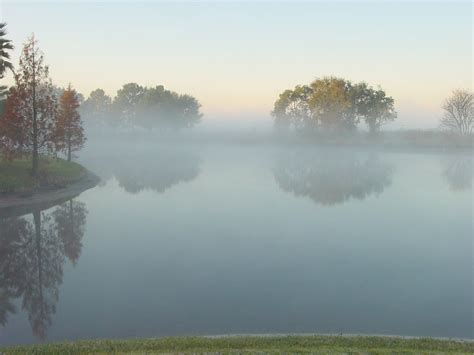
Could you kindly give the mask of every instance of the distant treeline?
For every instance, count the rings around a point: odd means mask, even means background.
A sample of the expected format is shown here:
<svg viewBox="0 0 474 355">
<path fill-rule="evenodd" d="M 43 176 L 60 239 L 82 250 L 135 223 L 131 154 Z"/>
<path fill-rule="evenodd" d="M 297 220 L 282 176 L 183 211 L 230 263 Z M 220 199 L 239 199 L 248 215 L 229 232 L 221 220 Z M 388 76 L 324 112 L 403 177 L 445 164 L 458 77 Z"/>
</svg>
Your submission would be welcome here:
<svg viewBox="0 0 474 355">
<path fill-rule="evenodd" d="M 55 86 L 49 76 L 49 67 L 44 63 L 43 55 L 34 36 L 29 38 L 22 48 L 18 65 L 15 69 L 10 59 L 10 53 L 14 48 L 12 42 L 6 36 L 6 25 L 0 22 L 0 81 L 9 70 L 14 76 L 15 83 L 12 87 L 0 86 L 0 151 L 3 158 L 13 159 L 19 156 L 31 155 L 33 176 L 37 174 L 40 154 L 64 154 L 71 160 L 74 153 L 82 148 L 87 136 L 94 132 L 128 134 L 128 130 L 108 129 L 114 127 L 129 128 L 141 127 L 147 130 L 156 128 L 177 130 L 192 127 L 201 121 L 202 116 L 200 103 L 195 97 L 166 89 L 161 85 L 146 87 L 132 82 L 122 86 L 112 98 L 101 89 L 93 90 L 87 98 L 75 91 L 70 84 L 66 89 Z M 277 100 L 271 113 L 278 132 L 292 132 L 285 137 L 296 141 L 300 139 L 315 141 L 314 137 L 322 137 L 338 144 L 350 141 L 361 124 L 365 124 L 372 137 L 378 133 L 383 125 L 396 120 L 395 100 L 380 88 L 375 89 L 364 82 L 356 83 L 338 77 L 324 77 L 315 80 L 308 85 L 300 85 L 282 92 Z M 440 120 L 440 127 L 451 135 L 447 139 L 463 146 L 473 144 L 466 140 L 472 137 L 474 126 L 473 93 L 469 90 L 455 90 L 442 106 L 445 115 Z M 418 144 L 422 140 L 424 145 L 439 145 L 439 137 L 415 137 L 410 139 Z M 246 142 L 254 139 L 251 133 L 245 137 Z M 404 140 L 398 140 L 395 144 L 405 144 Z M 106 130 L 96 130 L 102 125 Z M 216 135 L 222 137 L 223 133 Z"/>
<path fill-rule="evenodd" d="M 198 123 L 202 116 L 200 109 L 201 106 L 197 99 L 189 95 L 177 93 L 166 89 L 161 85 L 153 87 L 145 87 L 132 82 L 124 85 L 118 91 L 115 97 L 111 98 L 101 89 L 97 89 L 91 92 L 89 96 L 81 106 L 81 113 L 89 123 L 106 124 L 113 126 L 140 126 L 144 128 L 151 129 L 156 127 L 161 128 L 171 128 L 175 129 L 191 127 Z"/>
<path fill-rule="evenodd" d="M 279 132 L 290 132 L 302 133 L 306 136 L 314 137 L 322 134 L 325 135 L 338 136 L 356 131 L 360 123 L 364 123 L 372 136 L 378 133 L 384 124 L 394 121 L 397 116 L 393 98 L 387 95 L 382 88 L 374 89 L 364 82 L 354 83 L 345 79 L 334 77 L 324 77 L 313 81 L 310 85 L 300 85 L 281 93 L 275 103 L 272 114 L 275 126 Z M 447 99 L 442 106 L 444 114 L 439 123 L 441 129 L 452 132 L 459 136 L 468 136 L 472 134 L 474 129 L 474 116 L 473 93 L 468 90 L 461 90 L 453 91 L 452 96 Z"/>
</svg>

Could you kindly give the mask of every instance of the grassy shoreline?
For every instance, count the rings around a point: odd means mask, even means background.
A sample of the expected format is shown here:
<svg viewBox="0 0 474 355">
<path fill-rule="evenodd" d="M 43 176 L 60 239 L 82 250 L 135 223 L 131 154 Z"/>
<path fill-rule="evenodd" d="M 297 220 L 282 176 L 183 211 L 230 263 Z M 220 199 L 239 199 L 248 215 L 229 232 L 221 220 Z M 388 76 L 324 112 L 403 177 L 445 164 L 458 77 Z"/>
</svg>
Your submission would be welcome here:
<svg viewBox="0 0 474 355">
<path fill-rule="evenodd" d="M 5 161 L 0 155 L 0 196 L 6 196 L 14 194 L 31 194 L 38 190 L 62 188 L 80 180 L 86 174 L 86 170 L 79 164 L 52 157 L 40 157 L 38 177 L 33 177 L 31 173 L 31 158 L 18 158 L 11 161 Z"/>
<path fill-rule="evenodd" d="M 380 336 L 349 336 L 317 335 L 289 335 L 287 336 L 233 336 L 211 337 L 178 337 L 147 339 L 105 340 L 86 340 L 74 342 L 69 342 L 6 347 L 0 348 L 0 354 L 32 354 L 89 353 L 244 353 L 320 353 L 330 354 L 357 353 L 365 354 L 410 353 L 417 354 L 422 353 L 437 354 L 446 353 L 469 354 L 474 353 L 474 341 L 449 340 L 430 338 L 411 338 Z"/>
</svg>

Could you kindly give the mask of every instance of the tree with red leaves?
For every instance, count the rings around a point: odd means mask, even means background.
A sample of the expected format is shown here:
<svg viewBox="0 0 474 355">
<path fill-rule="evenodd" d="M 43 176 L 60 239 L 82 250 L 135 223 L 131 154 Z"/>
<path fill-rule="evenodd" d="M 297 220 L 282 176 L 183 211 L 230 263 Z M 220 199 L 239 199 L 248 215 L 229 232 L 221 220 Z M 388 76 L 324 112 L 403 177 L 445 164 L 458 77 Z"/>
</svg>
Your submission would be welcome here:
<svg viewBox="0 0 474 355">
<path fill-rule="evenodd" d="M 0 120 L 0 148 L 3 154 L 3 157 L 8 160 L 12 160 L 17 155 L 24 150 L 25 141 L 24 134 L 26 124 L 25 119 L 25 105 L 23 105 L 25 98 L 24 91 L 20 90 L 13 86 L 8 92 L 7 98 L 5 101 L 5 106 L 3 114 Z"/>
<path fill-rule="evenodd" d="M 22 50 L 18 69 L 15 75 L 15 86 L 11 89 L 6 105 L 6 112 L 1 118 L 0 126 L 2 130 L 2 147 L 9 157 L 20 154 L 30 153 L 32 157 L 32 176 L 38 176 L 39 153 L 51 151 L 53 147 L 54 120 L 56 116 L 57 106 L 52 83 L 49 77 L 48 67 L 43 62 L 43 55 L 37 46 L 37 42 L 33 34 L 27 41 Z"/>
</svg>

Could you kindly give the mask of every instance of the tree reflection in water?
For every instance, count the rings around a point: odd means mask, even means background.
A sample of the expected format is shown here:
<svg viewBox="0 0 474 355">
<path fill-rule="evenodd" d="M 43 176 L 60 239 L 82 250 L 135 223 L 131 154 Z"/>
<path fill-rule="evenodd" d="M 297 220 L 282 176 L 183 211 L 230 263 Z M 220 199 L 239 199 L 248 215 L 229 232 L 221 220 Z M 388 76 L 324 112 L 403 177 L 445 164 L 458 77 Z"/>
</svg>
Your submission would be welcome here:
<svg viewBox="0 0 474 355">
<path fill-rule="evenodd" d="M 472 187 L 472 183 L 474 172 L 473 173 L 474 168 L 473 163 L 472 156 L 468 155 L 464 155 L 462 156 L 454 156 L 445 158 L 442 162 L 443 168 L 442 176 L 447 182 L 451 190 L 456 191 L 461 191 L 473 188 Z"/>
<path fill-rule="evenodd" d="M 87 211 L 84 203 L 71 200 L 48 211 L 35 210 L 29 215 L 14 217 L 0 218 L 0 322 L 4 327 L 8 320 L 8 315 L 17 311 L 13 303 L 13 299 L 21 299 L 21 307 L 27 313 L 33 333 L 41 339 L 45 339 L 53 317 L 59 297 L 59 287 L 62 283 L 64 263 L 67 259 L 75 264 L 81 254 Z"/>
<path fill-rule="evenodd" d="M 53 214 L 55 222 L 57 234 L 62 243 L 65 256 L 75 265 L 80 256 L 82 248 L 82 239 L 84 235 L 87 214 L 87 210 L 84 203 L 72 200 L 57 207 Z"/>
<path fill-rule="evenodd" d="M 318 204 L 329 206 L 343 203 L 351 199 L 363 200 L 370 195 L 379 195 L 391 184 L 393 171 L 392 166 L 380 160 L 379 156 L 374 153 L 360 153 L 332 151 L 305 151 L 301 150 L 285 155 L 278 159 L 274 171 L 274 176 L 280 188 L 284 191 L 291 192 L 297 196 L 309 197 Z"/>
<path fill-rule="evenodd" d="M 134 194 L 146 189 L 161 193 L 178 183 L 183 182 L 189 182 L 195 179 L 199 174 L 199 169 L 200 161 L 198 156 L 191 152 L 183 151 L 164 150 L 148 158 L 142 157 L 126 160 L 122 160 L 120 165 L 116 167 L 114 174 L 118 181 L 120 186 L 127 192 Z"/>
</svg>

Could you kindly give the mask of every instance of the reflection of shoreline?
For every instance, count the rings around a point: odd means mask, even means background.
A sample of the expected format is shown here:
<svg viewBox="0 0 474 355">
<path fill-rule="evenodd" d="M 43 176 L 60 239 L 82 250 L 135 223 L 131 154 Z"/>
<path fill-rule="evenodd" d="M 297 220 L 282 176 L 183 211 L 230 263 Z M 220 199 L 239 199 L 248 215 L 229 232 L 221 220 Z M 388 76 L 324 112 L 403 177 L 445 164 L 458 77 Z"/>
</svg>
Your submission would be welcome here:
<svg viewBox="0 0 474 355">
<path fill-rule="evenodd" d="M 21 299 L 22 310 L 26 312 L 34 335 L 42 339 L 46 338 L 48 328 L 52 325 L 57 303 L 59 299 L 59 287 L 62 283 L 64 262 L 67 258 L 74 266 L 81 255 L 82 247 L 82 239 L 84 235 L 87 211 L 84 203 L 71 200 L 48 210 L 37 209 L 30 211 L 31 215 L 0 217 L 0 325 L 6 326 L 9 314 L 15 314 L 17 310 L 14 304 L 14 299 Z"/>
<path fill-rule="evenodd" d="M 134 194 L 147 189 L 160 193 L 162 193 L 173 186 L 179 183 L 188 183 L 195 179 L 199 174 L 199 160 L 196 156 L 189 154 L 184 155 L 162 155 L 150 165 L 146 166 L 141 165 L 134 169 L 132 164 L 123 166 L 116 170 L 115 176 L 120 186 L 128 193 Z"/>
<path fill-rule="evenodd" d="M 391 185 L 393 170 L 392 166 L 380 160 L 379 156 L 373 153 L 366 154 L 347 152 L 331 152 L 325 150 L 308 153 L 304 151 L 295 151 L 278 159 L 274 170 L 274 176 L 280 188 L 286 192 L 290 192 L 299 197 L 308 197 L 316 203 L 326 206 L 340 204 L 353 199 L 362 200 L 371 195 L 380 195 L 387 187 Z"/>
<path fill-rule="evenodd" d="M 19 197 L 19 196 L 3 198 L 0 201 L 0 217 L 17 216 L 31 213 L 35 210 L 45 210 L 69 200 L 77 196 L 83 192 L 94 187 L 99 183 L 100 179 L 95 175 L 90 172 L 81 180 L 65 188 L 57 190 L 41 192 L 27 197 Z"/>
</svg>

